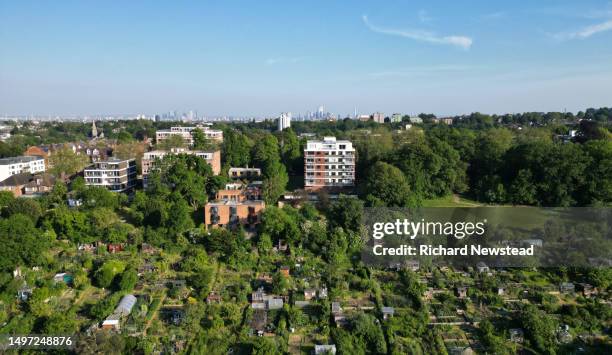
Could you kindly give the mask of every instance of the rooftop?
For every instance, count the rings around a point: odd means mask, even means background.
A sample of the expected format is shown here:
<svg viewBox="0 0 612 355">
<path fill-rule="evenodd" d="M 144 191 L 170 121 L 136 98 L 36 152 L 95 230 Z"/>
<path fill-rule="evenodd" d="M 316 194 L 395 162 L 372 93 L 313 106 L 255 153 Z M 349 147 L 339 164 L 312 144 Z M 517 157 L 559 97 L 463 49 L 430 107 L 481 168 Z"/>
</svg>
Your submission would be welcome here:
<svg viewBox="0 0 612 355">
<path fill-rule="evenodd" d="M 224 200 L 220 200 L 218 201 L 214 201 L 208 202 L 208 205 L 213 206 L 231 206 L 246 205 L 250 205 L 254 206 L 259 205 L 264 205 L 264 201 L 262 200 L 250 200 L 238 201 Z"/>
<path fill-rule="evenodd" d="M 192 150 L 181 148 L 183 149 L 172 148 L 174 149 L 168 150 L 154 150 L 143 153 L 146 155 L 148 154 L 152 155 L 167 154 L 187 154 L 208 153 L 216 153 L 220 151 L 218 150 Z"/>
<path fill-rule="evenodd" d="M 27 173 L 23 173 L 21 174 L 17 174 L 10 176 L 4 180 L 0 182 L 0 187 L 19 186 L 24 185 L 30 182 L 31 180 L 31 174 Z"/>
<path fill-rule="evenodd" d="M 39 156 L 16 156 L 18 157 L 1 158 L 0 161 L 0 165 L 8 165 L 20 163 L 24 163 L 39 160 L 43 160 L 43 158 Z"/>
</svg>

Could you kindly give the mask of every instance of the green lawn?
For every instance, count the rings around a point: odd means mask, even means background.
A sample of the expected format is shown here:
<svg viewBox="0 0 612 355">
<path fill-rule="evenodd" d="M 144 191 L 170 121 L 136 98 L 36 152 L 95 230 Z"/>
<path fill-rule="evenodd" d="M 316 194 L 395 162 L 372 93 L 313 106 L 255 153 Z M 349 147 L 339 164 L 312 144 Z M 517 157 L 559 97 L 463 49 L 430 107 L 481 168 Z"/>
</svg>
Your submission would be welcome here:
<svg viewBox="0 0 612 355">
<path fill-rule="evenodd" d="M 467 199 L 458 195 L 449 195 L 447 196 L 423 201 L 423 207 L 473 207 L 484 206 L 481 203 Z"/>
</svg>

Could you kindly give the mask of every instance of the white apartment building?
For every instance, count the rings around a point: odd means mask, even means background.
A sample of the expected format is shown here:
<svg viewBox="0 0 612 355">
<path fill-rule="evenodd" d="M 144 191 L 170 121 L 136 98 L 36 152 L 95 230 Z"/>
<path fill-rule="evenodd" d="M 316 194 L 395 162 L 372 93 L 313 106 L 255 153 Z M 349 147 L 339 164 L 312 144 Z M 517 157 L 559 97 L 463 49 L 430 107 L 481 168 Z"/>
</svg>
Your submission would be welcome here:
<svg viewBox="0 0 612 355">
<path fill-rule="evenodd" d="M 103 161 L 99 161 L 84 170 L 84 176 L 86 185 L 91 186 L 97 186 L 104 187 L 113 192 L 122 192 L 130 190 L 135 186 L 137 177 L 136 164 L 134 159 L 123 160 L 114 158 Z"/>
<path fill-rule="evenodd" d="M 309 140 L 304 151 L 305 165 L 305 188 L 308 190 L 316 190 L 324 188 L 336 188 L 351 187 L 355 185 L 355 150 L 351 142 L 347 140 L 338 140 L 334 137 L 324 137 L 324 139 L 319 141 Z"/>
<path fill-rule="evenodd" d="M 372 117 L 373 121 L 379 123 L 384 123 L 385 117 L 383 113 L 379 112 L 374 112 L 376 113 L 373 113 L 371 117 Z"/>
<path fill-rule="evenodd" d="M 169 151 L 163 150 L 156 150 L 144 153 L 141 163 L 143 182 L 143 186 L 146 187 L 148 176 L 157 159 L 162 159 L 167 155 L 176 155 L 180 154 L 195 155 L 204 159 L 209 164 L 210 164 L 214 175 L 218 175 L 221 170 L 221 157 L 220 151 L 194 151 L 181 148 L 174 148 Z"/>
<path fill-rule="evenodd" d="M 9 177 L 13 175 L 24 173 L 28 173 L 33 174 L 43 172 L 45 171 L 45 162 L 43 157 L 37 156 L 19 156 L 17 157 L 4 158 L 0 159 L 0 181 L 3 181 Z"/>
<path fill-rule="evenodd" d="M 186 127 L 180 126 L 178 127 L 172 127 L 169 129 L 160 130 L 156 131 L 156 142 L 159 143 L 164 140 L 173 135 L 178 135 L 182 136 L 186 144 L 193 145 L 193 138 L 192 133 L 195 129 L 199 129 L 203 131 L 204 135 L 209 139 L 216 142 L 223 142 L 223 131 L 219 130 L 214 130 L 207 126 L 194 126 Z"/>
<path fill-rule="evenodd" d="M 290 127 L 292 115 L 291 112 L 282 112 L 278 119 L 278 129 L 279 131 L 283 131 L 285 129 Z"/>
</svg>

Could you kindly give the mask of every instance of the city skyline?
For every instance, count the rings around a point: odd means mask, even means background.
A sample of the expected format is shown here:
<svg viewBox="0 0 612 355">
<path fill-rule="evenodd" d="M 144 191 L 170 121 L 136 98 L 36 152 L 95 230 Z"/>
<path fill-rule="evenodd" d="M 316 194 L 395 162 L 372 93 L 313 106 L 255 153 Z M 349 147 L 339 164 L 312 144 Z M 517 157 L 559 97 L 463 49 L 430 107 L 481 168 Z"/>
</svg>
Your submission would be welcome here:
<svg viewBox="0 0 612 355">
<path fill-rule="evenodd" d="M 443 116 L 481 112 L 496 114 L 532 111 L 578 111 L 612 104 L 609 87 L 612 77 L 612 2 L 591 0 L 578 3 L 570 1 L 520 2 L 506 4 L 475 1 L 468 5 L 445 1 L 400 3 L 396 2 L 335 2 L 297 3 L 269 2 L 254 4 L 243 1 L 169 4 L 107 2 L 103 4 L 72 2 L 0 2 L 0 44 L 7 55 L 0 56 L 0 115 L 75 116 L 125 113 L 155 115 L 177 108 L 203 116 L 277 117 L 282 112 L 293 112 L 296 117 L 323 105 L 331 113 L 350 116 L 356 107 L 360 113 L 432 113 Z"/>
</svg>

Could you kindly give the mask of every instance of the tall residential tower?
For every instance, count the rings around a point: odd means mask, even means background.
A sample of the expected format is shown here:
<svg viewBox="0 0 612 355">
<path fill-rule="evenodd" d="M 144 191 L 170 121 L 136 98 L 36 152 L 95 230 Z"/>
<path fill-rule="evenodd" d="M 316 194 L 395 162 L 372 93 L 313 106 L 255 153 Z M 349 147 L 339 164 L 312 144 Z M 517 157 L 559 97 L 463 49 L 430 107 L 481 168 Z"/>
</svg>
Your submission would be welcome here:
<svg viewBox="0 0 612 355">
<path fill-rule="evenodd" d="M 291 116 L 292 116 L 291 112 L 287 112 L 285 113 L 281 113 L 281 114 L 278 119 L 278 129 L 279 131 L 283 131 L 285 129 L 290 127 L 291 121 Z"/>
<path fill-rule="evenodd" d="M 309 140 L 304 151 L 305 165 L 305 187 L 308 190 L 333 189 L 355 186 L 355 150 L 349 140 L 338 140 L 334 137 L 325 137 L 320 141 Z"/>
</svg>

